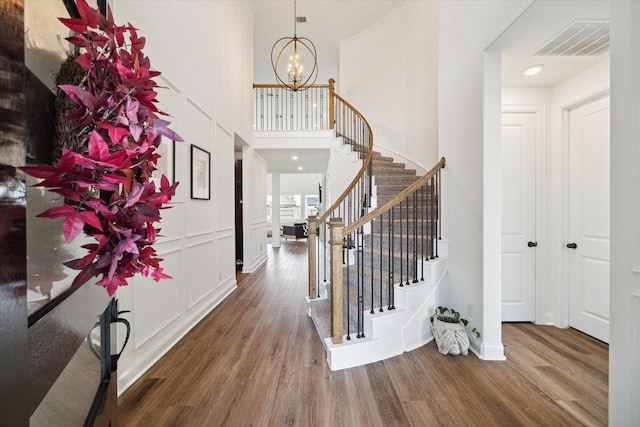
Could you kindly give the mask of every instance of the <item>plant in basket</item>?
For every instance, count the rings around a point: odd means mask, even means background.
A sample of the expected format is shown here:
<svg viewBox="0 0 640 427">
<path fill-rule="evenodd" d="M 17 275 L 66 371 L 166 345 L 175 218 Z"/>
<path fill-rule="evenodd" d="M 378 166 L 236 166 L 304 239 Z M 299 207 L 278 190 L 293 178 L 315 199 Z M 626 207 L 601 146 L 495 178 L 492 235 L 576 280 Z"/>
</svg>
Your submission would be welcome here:
<svg viewBox="0 0 640 427">
<path fill-rule="evenodd" d="M 76 61 L 85 71 L 79 85 L 60 85 L 60 89 L 77 105 L 77 109 L 64 118 L 73 122 L 74 143 L 64 144 L 57 165 L 26 166 L 20 169 L 42 181 L 36 184 L 64 197 L 65 205 L 48 209 L 37 216 L 49 218 L 63 218 L 62 230 L 67 243 L 83 232 L 96 241 L 83 246 L 89 253 L 64 264 L 79 271 L 71 286 L 78 287 L 93 277 L 101 276 L 97 284 L 104 287 L 110 296 L 136 274 L 151 275 L 155 281 L 171 277 L 164 273 L 153 245 L 160 229 L 155 226 L 161 220 L 160 211 L 167 207 L 179 183 L 172 183 L 163 175 L 158 189 L 151 178 L 159 155 L 156 151 L 163 136 L 178 141 L 183 141 L 159 116 L 167 114 L 157 110 L 154 79 L 159 73 L 151 70 L 149 59 L 142 52 L 146 41 L 131 24 L 115 25 L 110 8 L 106 17 L 88 5 L 86 0 L 76 0 L 80 18 L 60 18 L 61 22 L 76 33 L 67 39 L 81 51 Z"/>
<path fill-rule="evenodd" d="M 432 332 L 438 348 L 438 351 L 443 354 L 451 354 L 456 355 L 460 354 L 467 355 L 469 346 L 469 339 L 467 333 L 466 328 L 469 323 L 467 319 L 462 318 L 460 312 L 454 309 L 443 306 L 439 306 L 430 318 L 432 326 Z M 475 339 L 480 338 L 481 334 L 474 326 L 470 333 Z"/>
</svg>

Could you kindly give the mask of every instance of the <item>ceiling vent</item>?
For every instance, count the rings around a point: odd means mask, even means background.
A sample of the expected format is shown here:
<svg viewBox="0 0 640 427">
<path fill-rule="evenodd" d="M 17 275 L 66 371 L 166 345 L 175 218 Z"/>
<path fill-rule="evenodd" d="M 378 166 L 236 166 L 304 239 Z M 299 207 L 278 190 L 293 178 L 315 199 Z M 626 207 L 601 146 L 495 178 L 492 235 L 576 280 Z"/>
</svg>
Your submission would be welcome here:
<svg viewBox="0 0 640 427">
<path fill-rule="evenodd" d="M 302 17 L 298 16 L 297 18 L 296 16 L 296 22 L 299 23 L 305 23 L 307 22 L 307 18 L 306 17 Z"/>
<path fill-rule="evenodd" d="M 535 56 L 596 56 L 609 50 L 609 22 L 605 21 L 584 21 L 576 21 L 571 24 L 533 54 Z"/>
</svg>

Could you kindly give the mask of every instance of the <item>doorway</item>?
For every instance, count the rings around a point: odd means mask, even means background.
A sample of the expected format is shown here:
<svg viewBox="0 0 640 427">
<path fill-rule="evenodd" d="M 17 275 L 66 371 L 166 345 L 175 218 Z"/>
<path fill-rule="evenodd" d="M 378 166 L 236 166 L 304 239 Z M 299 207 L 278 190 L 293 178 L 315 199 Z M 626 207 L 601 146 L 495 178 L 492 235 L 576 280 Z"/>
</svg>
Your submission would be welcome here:
<svg viewBox="0 0 640 427">
<path fill-rule="evenodd" d="M 236 271 L 242 271 L 244 262 L 243 261 L 244 257 L 243 244 L 244 235 L 243 230 L 243 197 L 242 186 L 243 182 L 242 177 L 242 159 L 235 159 L 234 166 L 235 200 L 235 257 Z"/>
</svg>

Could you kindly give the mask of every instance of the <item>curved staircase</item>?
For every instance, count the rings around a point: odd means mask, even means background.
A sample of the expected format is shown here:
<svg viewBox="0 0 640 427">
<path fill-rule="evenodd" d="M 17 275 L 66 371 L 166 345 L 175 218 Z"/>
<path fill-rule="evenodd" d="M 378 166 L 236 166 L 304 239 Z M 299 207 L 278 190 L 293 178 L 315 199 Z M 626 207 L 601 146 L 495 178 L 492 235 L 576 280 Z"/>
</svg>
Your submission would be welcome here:
<svg viewBox="0 0 640 427">
<path fill-rule="evenodd" d="M 432 253 L 425 259 L 406 261 L 415 253 L 414 248 L 422 244 L 423 230 L 432 227 L 432 210 L 436 208 L 421 199 L 431 197 L 426 193 L 415 197 L 412 202 L 395 209 L 388 219 L 382 218 L 363 228 L 362 234 L 354 239 L 362 244 L 347 245 L 343 250 L 342 282 L 343 289 L 344 343 L 334 344 L 331 331 L 331 283 L 321 283 L 319 298 L 309 299 L 309 313 L 323 342 L 329 366 L 333 370 L 357 366 L 395 356 L 418 347 L 432 340 L 429 318 L 437 305 L 438 289 L 446 273 L 447 264 L 444 255 L 446 249 L 441 246 L 439 257 Z M 372 160 L 373 190 L 372 207 L 384 205 L 419 179 L 415 171 L 389 157 L 373 151 Z M 401 227 L 411 227 L 415 233 L 390 233 L 391 229 L 399 231 Z M 359 324 L 359 319 L 362 327 L 353 332 L 353 325 Z M 357 259 L 361 259 L 358 268 L 353 268 Z"/>
</svg>

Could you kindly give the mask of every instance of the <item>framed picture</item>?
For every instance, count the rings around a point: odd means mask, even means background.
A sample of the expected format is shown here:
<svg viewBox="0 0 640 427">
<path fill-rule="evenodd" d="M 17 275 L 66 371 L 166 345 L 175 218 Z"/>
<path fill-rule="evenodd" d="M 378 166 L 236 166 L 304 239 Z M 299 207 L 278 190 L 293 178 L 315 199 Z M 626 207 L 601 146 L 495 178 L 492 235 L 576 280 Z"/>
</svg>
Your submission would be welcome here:
<svg viewBox="0 0 640 427">
<path fill-rule="evenodd" d="M 156 169 L 152 174 L 152 178 L 157 188 L 161 187 L 160 186 L 162 174 L 166 176 L 171 184 L 173 184 L 175 180 L 175 141 L 163 138 L 156 152 L 162 156 L 157 160 Z"/>
<path fill-rule="evenodd" d="M 210 200 L 210 153 L 192 144 L 191 147 L 191 199 L 197 199 Z"/>
</svg>

